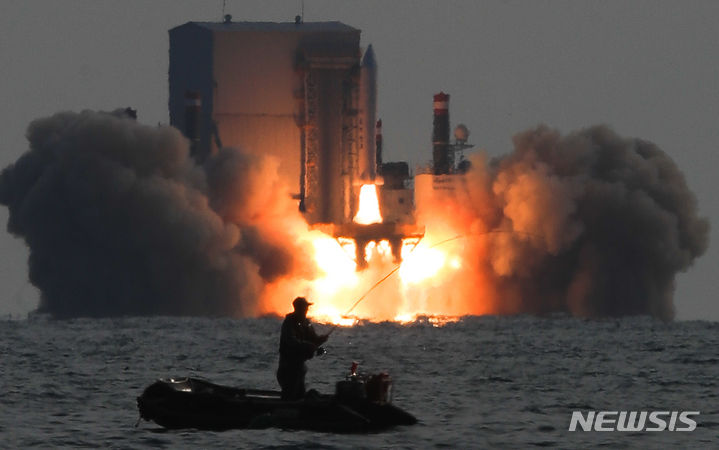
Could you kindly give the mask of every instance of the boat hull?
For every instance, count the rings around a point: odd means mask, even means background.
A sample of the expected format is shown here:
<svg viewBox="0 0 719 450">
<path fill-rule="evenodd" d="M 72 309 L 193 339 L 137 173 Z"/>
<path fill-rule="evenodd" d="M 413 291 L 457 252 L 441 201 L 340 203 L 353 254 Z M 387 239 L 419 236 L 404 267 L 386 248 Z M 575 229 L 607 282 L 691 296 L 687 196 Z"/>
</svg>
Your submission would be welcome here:
<svg viewBox="0 0 719 450">
<path fill-rule="evenodd" d="M 418 421 L 415 417 L 390 403 L 377 403 L 362 399 L 354 401 L 340 401 L 336 396 L 310 393 L 302 400 L 291 401 L 281 400 L 280 392 L 232 388 L 193 378 L 159 380 L 146 388 L 137 401 L 140 417 L 169 429 L 192 428 L 207 430 L 222 430 L 244 428 L 263 428 L 274 427 L 334 432 L 359 432 L 380 430 L 399 425 L 412 425 Z"/>
</svg>

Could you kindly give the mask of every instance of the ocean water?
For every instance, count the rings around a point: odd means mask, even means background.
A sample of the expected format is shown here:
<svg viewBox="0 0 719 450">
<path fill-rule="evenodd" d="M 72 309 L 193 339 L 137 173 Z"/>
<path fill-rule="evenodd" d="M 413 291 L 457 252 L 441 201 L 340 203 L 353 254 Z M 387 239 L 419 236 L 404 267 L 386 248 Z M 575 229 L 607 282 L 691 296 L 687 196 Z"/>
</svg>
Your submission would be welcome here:
<svg viewBox="0 0 719 450">
<path fill-rule="evenodd" d="M 593 321 L 564 317 L 467 317 L 437 328 L 423 319 L 413 324 L 371 323 L 336 329 L 327 344 L 328 355 L 309 361 L 308 387 L 331 393 L 335 382 L 343 377 L 354 359 L 366 372 L 389 371 L 394 381 L 394 404 L 418 416 L 420 424 L 372 434 L 345 435 L 273 429 L 212 432 L 192 430 L 166 431 L 153 423 L 143 421 L 137 426 L 136 398 L 155 378 L 190 375 L 233 386 L 276 389 L 275 372 L 280 319 L 141 318 L 53 320 L 38 315 L 25 320 L 0 321 L 0 448 L 379 448 L 525 448 L 529 447 L 706 448 L 719 446 L 719 323 L 695 321 L 666 323 L 643 317 Z M 701 411 L 693 432 L 568 432 L 570 417 L 573 410 Z"/>
</svg>

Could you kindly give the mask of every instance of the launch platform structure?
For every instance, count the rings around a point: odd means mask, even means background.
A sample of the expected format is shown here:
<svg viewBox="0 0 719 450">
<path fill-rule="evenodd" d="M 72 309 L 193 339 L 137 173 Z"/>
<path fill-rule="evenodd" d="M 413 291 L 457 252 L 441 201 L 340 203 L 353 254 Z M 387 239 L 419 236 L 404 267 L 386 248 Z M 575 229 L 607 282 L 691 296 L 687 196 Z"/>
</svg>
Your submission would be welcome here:
<svg viewBox="0 0 719 450">
<path fill-rule="evenodd" d="M 381 188 L 380 206 L 387 218 L 381 224 L 361 225 L 353 221 L 359 207 L 359 193 L 363 184 L 382 184 L 377 176 L 376 97 L 377 65 L 371 45 L 363 53 L 360 47 L 360 30 L 338 22 L 235 22 L 227 15 L 224 22 L 189 22 L 170 30 L 169 105 L 171 124 L 181 130 L 191 140 L 193 156 L 201 164 L 221 147 L 237 147 L 246 152 L 277 158 L 279 174 L 309 224 L 333 236 L 355 239 L 358 248 L 368 241 L 389 240 L 398 258 L 401 239 L 424 233 L 414 223 L 411 191 Z M 403 198 L 400 215 L 390 200 Z M 364 254 L 358 249 L 358 265 L 363 266 Z"/>
</svg>

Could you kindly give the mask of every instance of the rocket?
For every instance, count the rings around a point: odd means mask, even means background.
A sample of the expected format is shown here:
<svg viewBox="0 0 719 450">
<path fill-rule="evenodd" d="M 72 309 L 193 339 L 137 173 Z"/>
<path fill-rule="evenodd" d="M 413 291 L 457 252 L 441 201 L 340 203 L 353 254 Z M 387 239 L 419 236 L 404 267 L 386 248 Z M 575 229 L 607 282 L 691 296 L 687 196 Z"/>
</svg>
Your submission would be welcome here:
<svg viewBox="0 0 719 450">
<path fill-rule="evenodd" d="M 369 45 L 365 51 L 360 68 L 359 110 L 360 108 L 359 126 L 360 133 L 358 158 L 360 183 L 374 183 L 377 174 L 376 143 L 376 134 L 375 130 L 376 118 L 377 88 L 376 89 L 377 75 L 377 66 L 372 45 Z"/>
</svg>

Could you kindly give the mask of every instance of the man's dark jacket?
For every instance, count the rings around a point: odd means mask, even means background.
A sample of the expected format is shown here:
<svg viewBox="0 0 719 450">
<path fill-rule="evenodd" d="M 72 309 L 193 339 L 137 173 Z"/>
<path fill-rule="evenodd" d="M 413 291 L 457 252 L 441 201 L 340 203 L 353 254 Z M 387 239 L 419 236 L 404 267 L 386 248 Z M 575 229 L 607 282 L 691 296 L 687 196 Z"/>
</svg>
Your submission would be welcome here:
<svg viewBox="0 0 719 450">
<path fill-rule="evenodd" d="M 306 369 L 305 361 L 312 358 L 317 347 L 323 342 L 323 338 L 317 335 L 308 319 L 299 317 L 294 312 L 286 315 L 281 328 L 279 367 L 277 373 L 278 380 L 282 388 L 283 398 L 294 399 L 304 397 L 304 380 Z"/>
</svg>

